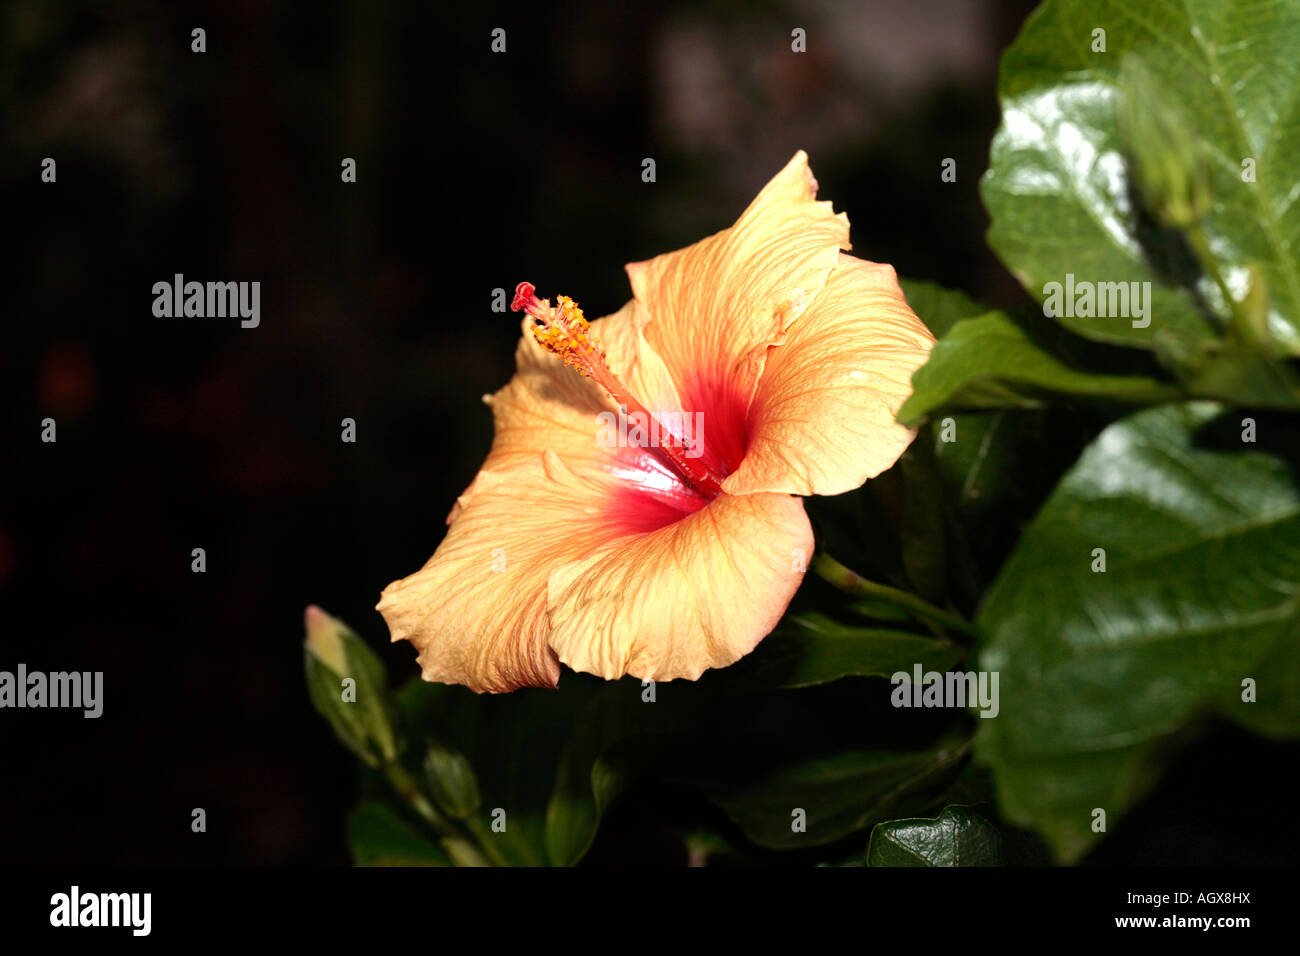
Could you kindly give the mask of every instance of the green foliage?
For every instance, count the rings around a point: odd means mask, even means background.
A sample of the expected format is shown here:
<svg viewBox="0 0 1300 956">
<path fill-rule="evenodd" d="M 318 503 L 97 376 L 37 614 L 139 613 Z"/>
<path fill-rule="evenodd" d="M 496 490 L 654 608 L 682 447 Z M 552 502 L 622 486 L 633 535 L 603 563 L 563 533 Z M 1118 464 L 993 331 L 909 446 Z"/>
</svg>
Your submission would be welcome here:
<svg viewBox="0 0 1300 956">
<path fill-rule="evenodd" d="M 977 749 L 995 772 L 1002 809 L 1013 821 L 1037 827 L 1065 859 L 1077 858 L 1095 838 L 1091 815 L 1098 807 L 1114 818 L 1142 792 L 1159 749 L 1195 717 L 1213 707 L 1270 716 L 1251 719 L 1282 720 L 1286 699 L 1275 686 L 1267 699 L 1245 704 L 1239 699 L 1244 678 L 1264 679 L 1261 663 L 1280 641 L 1294 642 L 1300 623 L 1300 498 L 1292 466 L 1274 454 L 1241 451 L 1239 420 L 1222 419 L 1215 405 L 1202 403 L 1154 408 L 1122 420 L 1103 431 L 1053 492 L 991 588 L 978 617 L 987 638 L 979 657 L 980 669 L 1000 672 L 1005 707 L 998 719 L 984 722 Z"/>
<path fill-rule="evenodd" d="M 329 721 L 340 741 L 371 767 L 394 758 L 400 744 L 395 730 L 393 708 L 386 694 L 387 675 L 382 663 L 361 638 L 343 623 L 322 613 L 311 628 L 304 649 L 304 662 L 309 695 L 318 712 Z"/>
<path fill-rule="evenodd" d="M 576 863 L 591 845 L 605 811 L 625 791 L 649 775 L 698 791 L 726 813 L 754 844 L 783 850 L 835 842 L 867 828 L 898 802 L 926 793 L 926 789 L 951 778 L 969 753 L 964 734 L 929 741 L 917 750 L 884 747 L 877 708 L 859 694 L 811 694 L 807 691 L 755 694 L 725 672 L 691 687 L 676 681 L 658 688 L 653 703 L 635 682 L 625 680 L 602 689 L 576 724 L 558 776 L 547 817 L 547 848 L 553 864 Z M 910 668 L 917 657 L 900 649 L 894 669 Z M 806 811 L 802 829 L 791 829 L 796 808 Z M 844 718 L 826 726 L 837 713 Z"/>
<path fill-rule="evenodd" d="M 750 655 L 710 680 L 710 686 L 715 683 L 729 687 L 792 688 L 812 686 L 851 676 L 887 677 L 920 661 L 926 669 L 946 669 L 966 655 L 964 649 L 953 642 L 903 631 L 856 627 L 838 622 L 823 614 L 810 612 L 802 615 L 791 615 Z"/>
<path fill-rule="evenodd" d="M 989 309 L 959 290 L 948 289 L 932 283 L 900 277 L 900 285 L 910 306 L 936 338 L 944 337 L 956 323 L 964 319 L 974 318 L 987 313 Z"/>
<path fill-rule="evenodd" d="M 431 795 L 437 807 L 450 817 L 460 820 L 468 818 L 479 809 L 481 802 L 476 775 L 465 756 L 432 740 L 427 747 L 424 762 L 425 778 Z"/>
<path fill-rule="evenodd" d="M 360 803 L 348 817 L 348 839 L 356 864 L 361 866 L 453 866 L 451 857 L 416 826 L 404 819 L 387 803 L 376 801 Z"/>
<path fill-rule="evenodd" d="M 737 762 L 734 749 L 720 747 L 714 752 L 694 752 L 692 769 L 669 777 L 699 787 L 755 844 L 777 850 L 798 850 L 837 842 L 895 814 L 926 806 L 934 793 L 952 780 L 969 750 L 956 738 L 938 741 L 923 749 L 878 749 L 844 750 L 833 755 L 782 761 L 774 765 Z"/>
<path fill-rule="evenodd" d="M 997 827 L 970 807 L 948 806 L 934 819 L 901 819 L 879 824 L 873 829 L 867 855 L 867 863 L 871 866 L 947 866 L 996 866 L 1002 864 L 1002 837 Z"/>
<path fill-rule="evenodd" d="M 1041 298 L 1043 286 L 1071 274 L 1092 281 L 1151 281 L 1154 296 L 1149 327 L 1134 329 L 1128 319 L 1060 319 L 1081 336 L 1152 349 L 1162 333 L 1198 338 L 1210 336 L 1231 309 L 1184 236 L 1155 227 L 1146 211 L 1177 202 L 1177 197 L 1144 195 L 1131 170 L 1135 152 L 1141 165 L 1173 164 L 1189 171 L 1157 178 L 1204 177 L 1194 188 L 1210 194 L 1203 227 L 1224 273 L 1256 265 L 1270 290 L 1269 331 L 1291 355 L 1300 351 L 1300 219 L 1290 214 L 1300 136 L 1300 8 L 1288 1 L 1194 0 L 1138 8 L 1124 0 L 1048 0 L 1033 15 L 1003 58 L 999 89 L 1004 114 L 981 190 L 994 221 L 988 240 L 1030 293 Z M 1177 107 L 1177 114 L 1128 133 L 1148 137 L 1135 144 L 1124 140 L 1120 126 L 1121 108 L 1135 97 Z M 1136 69 L 1144 79 L 1140 91 L 1123 85 Z M 1093 52 L 1095 30 L 1105 30 L 1105 52 Z M 1180 128 L 1175 142 L 1160 134 L 1160 125 Z M 1253 159 L 1254 183 L 1243 176 Z M 1197 299 L 1207 299 L 1217 318 Z"/>
<path fill-rule="evenodd" d="M 993 312 L 960 321 L 936 345 L 928 362 L 913 378 L 913 392 L 897 416 L 905 424 L 914 425 L 934 409 L 942 407 L 965 409 L 1017 407 L 1038 407 L 1060 395 L 1108 399 L 1115 402 L 1148 402 L 1177 397 L 1177 388 L 1147 377 L 1092 373 L 1070 367 L 1033 342 L 1024 328 L 1002 312 Z"/>
</svg>

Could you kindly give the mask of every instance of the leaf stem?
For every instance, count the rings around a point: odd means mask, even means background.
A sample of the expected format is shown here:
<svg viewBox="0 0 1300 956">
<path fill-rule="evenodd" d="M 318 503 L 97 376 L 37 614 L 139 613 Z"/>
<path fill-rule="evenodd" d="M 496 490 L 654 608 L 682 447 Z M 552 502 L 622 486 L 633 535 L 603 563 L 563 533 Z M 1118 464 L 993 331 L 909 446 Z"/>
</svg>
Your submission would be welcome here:
<svg viewBox="0 0 1300 956">
<path fill-rule="evenodd" d="M 924 621 L 934 621 L 969 637 L 978 637 L 978 632 L 974 625 L 959 616 L 936 607 L 915 594 L 867 579 L 825 553 L 818 553 L 813 562 L 812 570 L 825 581 L 849 594 L 874 596 L 906 610 Z"/>
<path fill-rule="evenodd" d="M 462 822 L 474 839 L 468 841 L 458 825 L 437 810 L 411 775 L 396 760 L 384 763 L 385 775 L 394 789 L 443 839 L 444 846 L 450 841 L 458 845 L 460 857 L 472 856 L 472 850 L 481 850 L 482 861 L 473 865 L 511 866 L 492 840 L 492 836 L 480 820 L 471 815 Z"/>
<path fill-rule="evenodd" d="M 461 836 L 451 822 L 436 810 L 415 781 L 397 761 L 386 761 L 383 767 L 384 773 L 396 792 L 440 835 L 457 837 Z"/>
<path fill-rule="evenodd" d="M 510 865 L 496 845 L 493 834 L 478 817 L 471 815 L 463 821 L 473 837 L 496 866 L 506 866 Z"/>
<path fill-rule="evenodd" d="M 1239 334 L 1249 334 L 1250 324 L 1241 304 L 1233 295 L 1219 266 L 1219 261 L 1211 249 L 1207 235 L 1199 222 L 1185 229 L 1189 241 L 1203 268 L 1215 282 L 1229 309 L 1231 327 Z"/>
</svg>

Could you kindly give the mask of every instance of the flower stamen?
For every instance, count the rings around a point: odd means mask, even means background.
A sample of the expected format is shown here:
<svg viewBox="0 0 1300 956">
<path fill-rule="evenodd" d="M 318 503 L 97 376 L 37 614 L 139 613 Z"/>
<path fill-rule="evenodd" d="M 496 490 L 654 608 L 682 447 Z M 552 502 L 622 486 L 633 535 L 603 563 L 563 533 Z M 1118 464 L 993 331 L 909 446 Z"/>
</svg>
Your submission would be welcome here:
<svg viewBox="0 0 1300 956">
<path fill-rule="evenodd" d="M 580 374 L 597 383 L 615 400 L 624 418 L 633 412 L 641 415 L 662 439 L 650 449 L 660 453 L 691 487 L 708 499 L 722 494 L 721 478 L 696 455 L 688 456 L 687 452 L 695 452 L 694 443 L 689 439 L 678 436 L 662 424 L 627 388 L 608 367 L 605 352 L 591 336 L 589 323 L 576 303 L 568 296 L 557 296 L 556 305 L 535 296 L 535 287 L 526 281 L 518 285 L 511 307 L 512 311 L 523 311 L 533 320 L 531 332 L 538 343 Z"/>
</svg>

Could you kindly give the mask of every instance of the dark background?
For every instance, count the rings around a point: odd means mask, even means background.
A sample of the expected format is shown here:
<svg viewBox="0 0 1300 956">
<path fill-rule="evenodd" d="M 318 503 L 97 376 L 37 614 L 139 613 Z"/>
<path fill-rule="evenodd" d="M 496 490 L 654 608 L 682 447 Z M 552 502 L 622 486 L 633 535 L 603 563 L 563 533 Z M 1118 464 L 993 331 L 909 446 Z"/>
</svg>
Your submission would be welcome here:
<svg viewBox="0 0 1300 956">
<path fill-rule="evenodd" d="M 855 253 L 1008 307 L 1023 301 L 1015 283 L 985 248 L 977 183 L 997 121 L 996 60 L 1034 4 L 1025 0 L 895 0 L 855 3 L 773 2 L 498 4 L 54 2 L 11 0 L 1 14 L 6 317 L 0 354 L 5 460 L 0 477 L 0 669 L 104 671 L 103 717 L 50 710 L 0 712 L 0 863 L 348 862 L 342 822 L 356 795 L 354 767 L 308 704 L 301 671 L 302 608 L 317 602 L 368 636 L 399 681 L 417 673 L 409 646 L 391 647 L 374 605 L 384 584 L 419 568 L 440 540 L 445 515 L 489 448 L 492 420 L 478 398 L 510 377 L 518 322 L 490 310 L 493 291 L 529 278 L 544 295 L 572 294 L 592 317 L 615 311 L 630 295 L 622 267 L 724 228 L 799 147 L 808 150 L 823 195 L 852 218 Z M 1251 740 L 1221 728 L 1210 753 L 1232 752 L 1251 777 L 1189 757 L 1102 850 L 1103 862 L 1281 862 L 1280 850 L 1234 824 L 1273 770 L 1251 762 Z M 262 325 L 242 330 L 237 319 L 155 319 L 151 286 L 180 272 L 188 279 L 262 282 Z M 57 159 L 57 184 L 39 181 L 43 157 Z M 358 183 L 340 182 L 342 158 L 357 159 Z M 57 419 L 58 443 L 40 442 L 42 418 Z M 492 28 L 506 29 L 508 53 L 490 53 Z M 957 183 L 939 181 L 942 158 L 957 159 Z M 790 52 L 792 28 L 807 30 L 808 53 Z M 190 832 L 192 808 L 207 810 L 208 833 Z M 207 53 L 190 52 L 192 28 L 207 29 Z M 357 443 L 340 442 L 342 418 L 357 420 Z M 194 547 L 206 549 L 207 573 L 190 572 Z M 657 183 L 641 182 L 644 157 L 657 160 Z"/>
</svg>

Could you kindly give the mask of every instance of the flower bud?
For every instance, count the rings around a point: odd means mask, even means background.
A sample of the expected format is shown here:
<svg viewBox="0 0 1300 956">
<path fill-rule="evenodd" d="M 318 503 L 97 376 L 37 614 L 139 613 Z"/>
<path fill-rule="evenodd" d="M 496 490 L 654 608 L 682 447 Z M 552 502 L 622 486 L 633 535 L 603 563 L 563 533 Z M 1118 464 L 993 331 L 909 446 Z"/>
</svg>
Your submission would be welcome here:
<svg viewBox="0 0 1300 956">
<path fill-rule="evenodd" d="M 424 767 L 429 791 L 440 809 L 454 819 L 465 819 L 479 808 L 480 798 L 476 777 L 470 763 L 461 753 L 434 742 L 429 742 L 425 758 Z"/>
<path fill-rule="evenodd" d="M 1144 201 L 1162 225 L 1185 230 L 1197 223 L 1209 212 L 1211 198 L 1208 174 L 1199 142 L 1182 114 L 1160 84 L 1137 59 L 1130 57 L 1123 64 L 1120 77 L 1119 130 L 1132 159 L 1137 183 Z"/>
<path fill-rule="evenodd" d="M 386 671 L 382 663 L 361 638 L 340 621 L 311 605 L 305 612 L 306 637 L 304 655 L 309 696 L 318 712 L 330 723 L 339 739 L 368 765 L 376 767 L 396 759 L 399 744 L 395 730 L 396 712 L 388 695 Z"/>
</svg>

